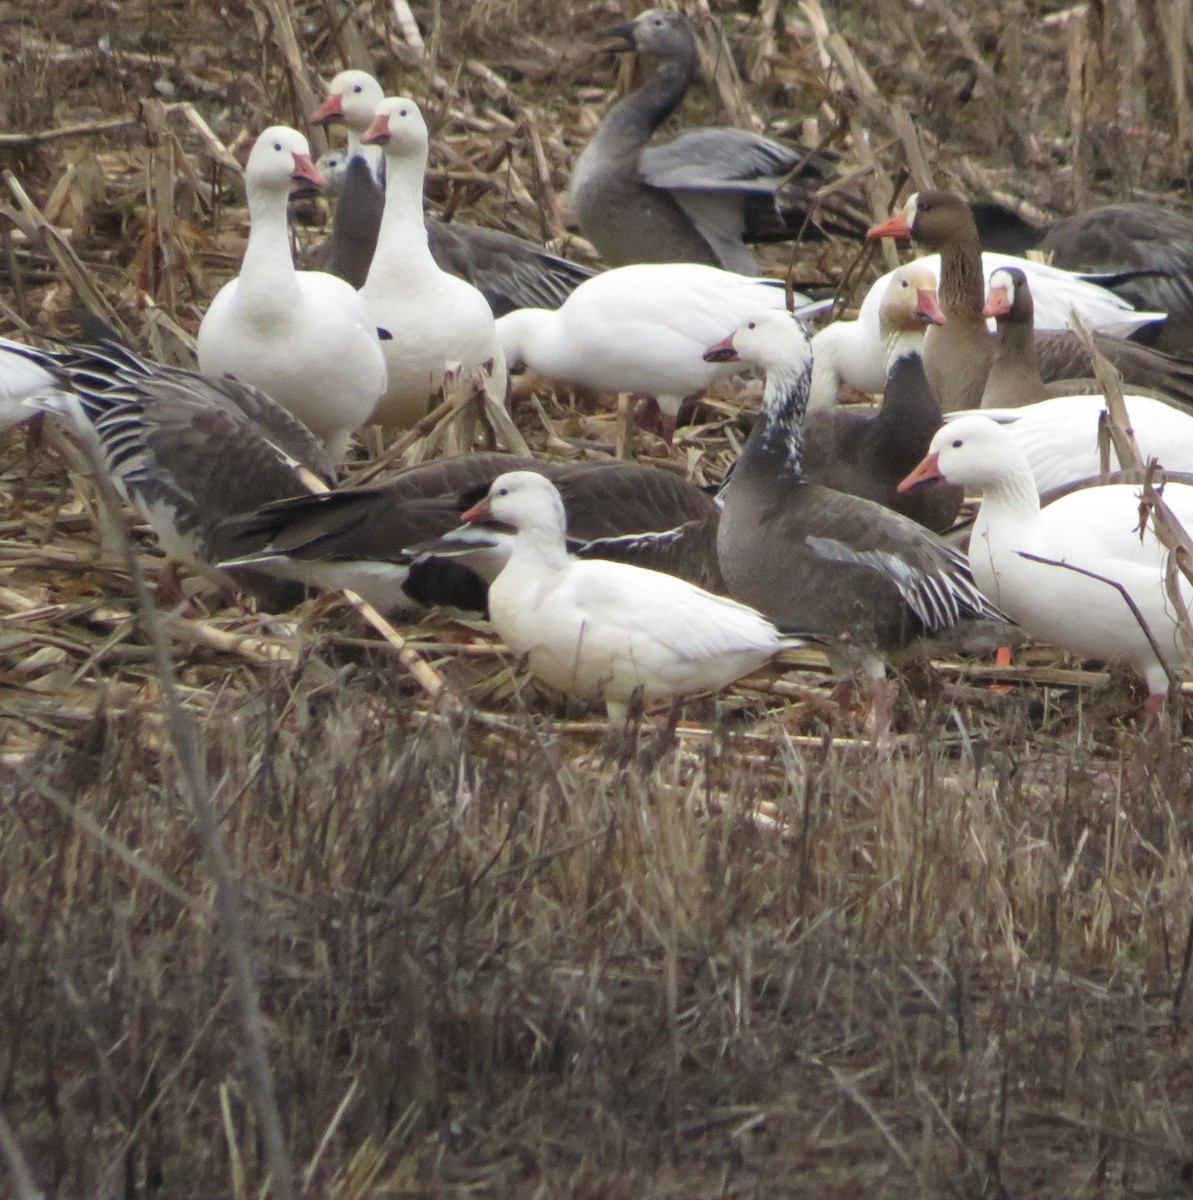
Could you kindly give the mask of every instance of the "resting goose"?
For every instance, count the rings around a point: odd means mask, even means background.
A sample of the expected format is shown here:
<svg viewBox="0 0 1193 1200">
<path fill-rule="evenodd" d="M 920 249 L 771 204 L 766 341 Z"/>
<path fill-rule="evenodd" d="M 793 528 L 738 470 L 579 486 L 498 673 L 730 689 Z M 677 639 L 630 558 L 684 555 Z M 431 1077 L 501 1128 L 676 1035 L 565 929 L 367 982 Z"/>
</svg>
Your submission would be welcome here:
<svg viewBox="0 0 1193 1200">
<path fill-rule="evenodd" d="M 659 65 L 640 88 L 613 105 L 575 164 L 571 182 L 572 205 L 582 230 L 607 262 L 615 266 L 644 262 L 690 262 L 721 267 L 744 274 L 757 274 L 759 265 L 745 243 L 837 234 L 860 237 L 866 222 L 849 198 L 840 193 L 817 202 L 814 193 L 836 173 L 836 158 L 829 153 L 775 141 L 738 128 L 694 129 L 661 146 L 647 146 L 652 134 L 680 104 L 698 73 L 699 59 L 694 31 L 683 13 L 652 7 L 630 22 L 607 31 L 623 48 L 656 58 Z"/>
<path fill-rule="evenodd" d="M 628 462 L 558 463 L 495 453 L 481 453 L 429 462 L 404 471 L 382 485 L 337 491 L 271 504 L 235 523 L 241 536 L 250 536 L 259 550 L 225 566 L 234 569 L 248 567 L 323 590 L 353 589 L 383 611 L 411 614 L 435 603 L 482 611 L 485 599 L 484 579 L 491 579 L 505 562 L 510 546 L 471 533 L 431 546 L 460 524 L 460 514 L 487 491 L 495 477 L 513 470 L 534 470 L 553 480 L 563 496 L 574 554 L 623 559 L 661 568 L 716 588 L 715 558 L 683 546 L 683 528 L 717 518 L 716 503 L 700 489 L 669 472 Z M 638 539 L 648 532 L 669 534 L 643 544 Z M 445 554 L 461 559 L 444 565 Z"/>
<path fill-rule="evenodd" d="M 342 120 L 348 133 L 348 145 L 343 154 L 343 179 L 330 237 L 317 252 L 322 265 L 359 288 L 364 285 L 376 246 L 384 203 L 384 164 L 378 147 L 364 145 L 360 139 L 372 123 L 377 106 L 385 96 L 375 77 L 357 69 L 340 72 L 331 82 L 327 97 L 310 118 L 316 125 Z M 527 306 L 557 307 L 577 285 L 595 272 L 511 234 L 468 224 L 446 223 L 426 216 L 425 223 L 430 252 L 441 269 L 478 287 L 496 315 Z"/>
<path fill-rule="evenodd" d="M 1114 277 L 1105 284 L 1137 308 L 1163 311 L 1169 315 L 1158 331 L 1157 346 L 1170 351 L 1188 349 L 1193 328 L 1193 219 L 1159 206 L 1136 202 L 1105 205 L 1042 225 L 1031 224 L 1010 207 L 990 199 L 970 202 L 983 248 L 1021 256 L 1031 249 L 1040 250 L 1055 266 L 1074 271 Z"/>
<path fill-rule="evenodd" d="M 0 339 L 3 377 L 8 380 L 8 360 L 17 358 L 52 382 L 43 399 L 31 403 L 94 432 L 103 462 L 115 485 L 151 525 L 167 557 L 227 586 L 231 579 L 215 568 L 222 559 L 253 547 L 253 542 L 227 528 L 227 519 L 282 498 L 306 495 L 312 478 L 325 487 L 334 484 L 335 465 L 316 439 L 297 419 L 259 390 L 229 377 L 214 378 L 148 361 L 129 348 L 112 343 L 41 350 Z M 299 598 L 293 589 L 279 590 L 273 581 L 251 572 L 238 578 L 239 585 L 276 603 Z"/>
<path fill-rule="evenodd" d="M 518 470 L 495 478 L 485 498 L 462 514 L 462 522 L 514 533 L 510 557 L 489 588 L 489 618 L 513 655 L 525 660 L 532 675 L 567 695 L 586 702 L 604 702 L 611 722 L 623 722 L 636 692 L 647 702 L 718 689 L 762 665 L 785 647 L 797 645 L 757 611 L 666 574 L 616 562 L 577 559 L 567 554 L 565 507 L 554 484 L 539 473 Z"/>
<path fill-rule="evenodd" d="M 511 369 L 522 364 L 544 377 L 612 393 L 626 392 L 655 398 L 663 414 L 663 438 L 671 440 L 683 400 L 703 394 L 717 379 L 730 375 L 734 368 L 704 361 L 703 350 L 735 328 L 745 316 L 768 307 L 786 308 L 786 295 L 782 281 L 758 279 L 695 263 L 637 264 L 609 270 L 581 284 L 557 310 L 525 309 L 508 314 L 497 321 L 498 338 Z M 795 304 L 803 304 L 806 298 L 796 295 Z"/>
<path fill-rule="evenodd" d="M 409 98 L 382 99 L 372 124 L 361 139 L 367 144 L 382 144 L 386 160 L 386 201 L 376 251 L 360 296 L 376 323 L 391 332 L 393 338 L 383 343 L 389 381 L 371 419 L 383 425 L 408 428 L 427 413 L 430 400 L 442 384 L 448 362 L 457 362 L 466 370 L 485 369 L 492 375 L 495 392 L 504 397 L 506 378 L 505 362 L 495 335 L 493 313 L 483 295 L 470 284 L 441 270 L 430 254 L 423 216 L 423 186 L 428 154 L 428 131 L 419 107 Z"/>
<path fill-rule="evenodd" d="M 1166 669 L 1180 673 L 1192 662 L 1164 583 L 1168 554 L 1156 538 L 1150 523 L 1141 538 L 1138 488 L 1126 484 L 1095 487 L 1068 494 L 1042 510 L 1029 463 L 1008 432 L 983 415 L 969 414 L 939 430 L 925 459 L 903 486 L 941 478 L 982 492 L 982 501 L 968 547 L 974 579 L 986 595 L 1029 633 L 1077 656 L 1130 664 L 1145 680 L 1149 693 L 1146 710 L 1153 717 L 1163 711 L 1168 688 Z M 1163 496 L 1186 528 L 1193 528 L 1193 486 L 1166 484 Z M 1186 606 L 1193 602 L 1193 588 L 1177 573 Z M 1124 591 L 1146 623 L 1155 647 L 1132 612 Z"/>
<path fill-rule="evenodd" d="M 1055 395 L 1099 391 L 1091 358 L 1077 337 L 1039 337 L 1032 327 L 1033 295 L 1025 274 L 1017 268 L 1003 268 L 991 274 L 989 294 L 983 313 L 997 320 L 996 347 L 981 402 L 982 409 L 1013 407 L 1033 403 Z M 1159 351 L 1121 339 L 1114 346 L 1113 362 L 1133 386 L 1160 394 L 1170 393 L 1188 409 L 1193 405 L 1193 364 L 1167 356 Z M 1105 349 L 1105 339 L 1095 339 L 1099 349 Z M 1045 385 L 1044 376 L 1053 382 Z"/>
<path fill-rule="evenodd" d="M 944 320 L 936 301 L 935 276 L 914 262 L 893 273 L 879 314 L 889 365 L 882 403 L 877 409 L 858 405 L 815 409 L 805 415 L 803 473 L 813 482 L 874 500 L 939 533 L 952 527 L 964 497 L 961 489 L 945 486 L 900 493 L 896 486 L 923 456 L 943 417 L 926 379 L 921 356 L 925 328 Z"/>
<path fill-rule="evenodd" d="M 294 270 L 287 227 L 287 198 L 295 180 L 322 184 L 311 162 L 306 137 L 292 129 L 278 125 L 267 129 L 256 140 L 245 170 L 251 230 L 239 276 L 222 286 L 206 312 L 197 335 L 199 368 L 209 375 L 231 375 L 262 390 L 293 414 L 322 441 L 335 461 L 342 459 L 353 431 L 367 422 L 386 385 L 386 370 L 376 324 L 356 291 L 342 280 L 327 273 Z"/>
<path fill-rule="evenodd" d="M 930 531 L 868 499 L 843 494 L 803 478 L 803 425 L 812 371 L 812 349 L 804 327 L 786 313 L 760 313 L 707 352 L 712 359 L 749 362 L 767 371 L 762 411 L 750 435 L 725 494 L 718 537 L 719 561 L 730 595 L 759 609 L 782 627 L 798 628 L 824 640 L 837 666 L 860 667 L 871 686 L 879 736 L 889 727 L 890 711 L 885 685 L 885 657 L 922 635 L 945 631 L 969 617 L 1002 618 L 976 590 L 963 559 Z"/>
<path fill-rule="evenodd" d="M 945 192 L 927 192 L 912 195 L 902 211 L 868 231 L 871 237 L 911 237 L 928 248 L 941 251 L 940 303 L 946 317 L 945 324 L 930 331 L 925 340 L 925 367 L 930 381 L 945 411 L 979 406 L 996 345 L 983 315 L 985 299 L 985 264 L 970 209 L 958 196 Z M 1097 334 L 1098 348 L 1121 369 L 1127 382 L 1154 385 L 1136 377 L 1141 354 L 1166 360 L 1119 337 Z M 1064 347 L 1080 344 L 1075 334 L 1065 329 L 1038 334 L 1037 344 L 1042 368 L 1051 358 L 1050 342 L 1057 341 Z M 1020 266 L 1032 280 L 1038 315 L 1041 297 L 1035 284 L 1032 265 L 1022 260 L 994 266 Z M 1181 379 L 1173 374 L 1167 382 L 1170 388 L 1181 384 Z M 1085 316 L 1081 303 L 1074 299 L 1074 306 Z M 1193 397 L 1193 376 L 1187 384 Z M 1101 295 L 1118 300 L 1102 289 Z M 1091 286 L 1069 276 L 1083 287 Z"/>
</svg>

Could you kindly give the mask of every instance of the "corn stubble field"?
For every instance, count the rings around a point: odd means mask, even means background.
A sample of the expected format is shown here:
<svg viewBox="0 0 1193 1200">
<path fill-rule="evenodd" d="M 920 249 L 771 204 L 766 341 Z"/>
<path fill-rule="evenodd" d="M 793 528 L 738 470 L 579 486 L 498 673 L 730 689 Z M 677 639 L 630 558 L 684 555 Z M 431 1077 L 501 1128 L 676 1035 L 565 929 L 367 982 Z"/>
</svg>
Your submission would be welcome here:
<svg viewBox="0 0 1193 1200">
<path fill-rule="evenodd" d="M 206 600 L 163 621 L 193 755 L 173 724 L 128 571 L 97 533 L 95 492 L 68 440 L 48 429 L 0 442 L 0 1153 L 10 1196 L 452 1196 L 1170 1197 L 1193 1193 L 1191 776 L 1188 741 L 1159 752 L 1152 776 L 1105 785 L 1138 744 L 1136 687 L 1029 650 L 998 691 L 978 664 L 909 667 L 902 681 L 899 745 L 882 755 L 830 700 L 826 675 L 797 663 L 760 673 L 717 701 L 688 704 L 683 726 L 651 714 L 625 744 L 534 690 L 485 640 L 437 618 L 407 633 L 464 703 L 439 707 L 354 613 L 327 601 L 275 618 Z M 205 302 L 239 261 L 246 221 L 232 154 L 273 119 L 297 123 L 339 66 L 376 64 L 385 84 L 427 101 L 436 144 L 429 193 L 434 205 L 537 238 L 565 235 L 567 171 L 619 80 L 589 35 L 625 15 L 611 3 L 502 0 L 412 5 L 428 44 L 420 58 L 386 4 L 52 0 L 1 6 L 3 122 L 0 251 L 4 334 L 66 333 L 76 292 L 155 354 L 181 363 Z M 1047 5 L 783 6 L 764 0 L 755 12 L 692 2 L 716 75 L 686 106 L 683 120 L 753 121 L 798 135 L 810 115 L 824 138 L 869 132 L 876 205 L 919 149 L 940 184 L 1009 190 L 1051 212 L 1131 195 L 1184 206 L 1190 131 L 1179 48 L 1192 24 L 1182 4 L 1058 11 Z M 612 420 L 589 401 L 542 389 L 515 414 L 532 447 L 561 454 L 560 435 L 609 438 Z M 730 392 L 709 404 L 671 465 L 701 482 L 718 480 L 742 432 Z M 243 898 L 246 940 L 216 887 L 187 784 L 197 776 L 214 809 Z M 856 247 L 798 249 L 797 278 L 837 278 L 853 264 Z M 255 1048 L 244 1017 L 244 941 L 264 1018 Z M 151 585 L 162 567 L 148 534 L 134 534 Z M 318 205 L 303 212 L 302 241 L 320 237 Z M 88 129 L 60 140 L 21 136 L 73 125 Z M 262 1064 L 272 1073 L 275 1104 L 259 1093 Z"/>
</svg>

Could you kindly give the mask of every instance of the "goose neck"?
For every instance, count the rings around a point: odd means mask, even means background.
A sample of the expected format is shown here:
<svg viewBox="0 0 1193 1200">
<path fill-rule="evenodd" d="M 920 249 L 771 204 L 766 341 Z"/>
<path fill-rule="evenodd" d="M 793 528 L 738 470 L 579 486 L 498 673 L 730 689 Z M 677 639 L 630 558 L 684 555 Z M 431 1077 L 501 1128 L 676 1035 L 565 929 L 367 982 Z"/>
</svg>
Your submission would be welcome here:
<svg viewBox="0 0 1193 1200">
<path fill-rule="evenodd" d="M 691 55 L 663 60 L 642 86 L 619 101 L 606 115 L 593 141 L 602 152 L 614 153 L 619 149 L 635 149 L 644 145 L 653 133 L 681 103 L 696 74 L 698 63 L 694 50 Z"/>
<path fill-rule="evenodd" d="M 1038 518 L 1041 511 L 1039 495 L 1031 468 L 1022 456 L 1017 456 L 1016 461 L 1007 465 L 1003 473 L 995 480 L 981 487 L 982 499 L 979 515 L 984 523 L 996 520 L 1009 522 L 1018 529 Z"/>
<path fill-rule="evenodd" d="M 797 479 L 802 478 L 802 458 L 804 438 L 804 426 L 813 369 L 810 359 L 800 367 L 774 367 L 768 368 L 761 412 L 744 450 L 738 470 L 754 461 L 767 461 L 772 469 Z"/>
<path fill-rule="evenodd" d="M 237 287 L 238 298 L 254 303 L 261 302 L 271 308 L 281 302 L 287 303 L 299 287 L 291 250 L 285 195 L 269 189 L 263 189 L 250 183 L 248 189 L 250 230 Z"/>
<path fill-rule="evenodd" d="M 421 156 L 407 157 L 386 156 L 385 200 L 377 247 L 373 262 L 375 268 L 380 262 L 383 273 L 388 276 L 396 264 L 406 271 L 419 267 L 436 270 L 428 245 L 423 208 L 423 183 L 427 161 L 425 151 Z"/>
<path fill-rule="evenodd" d="M 888 376 L 898 360 L 914 353 L 922 355 L 925 333 L 921 327 L 912 329 L 896 329 L 884 331 L 883 339 L 886 356 L 886 368 Z"/>
<path fill-rule="evenodd" d="M 519 529 L 515 539 L 511 560 L 526 565 L 552 571 L 564 570 L 571 560 L 567 550 L 564 530 L 556 525 L 542 524 L 533 524 Z"/>
<path fill-rule="evenodd" d="M 955 238 L 942 246 L 940 253 L 940 285 L 938 294 L 942 310 L 948 319 L 959 319 L 984 323 L 983 312 L 985 290 L 981 246 L 975 234 Z"/>
</svg>

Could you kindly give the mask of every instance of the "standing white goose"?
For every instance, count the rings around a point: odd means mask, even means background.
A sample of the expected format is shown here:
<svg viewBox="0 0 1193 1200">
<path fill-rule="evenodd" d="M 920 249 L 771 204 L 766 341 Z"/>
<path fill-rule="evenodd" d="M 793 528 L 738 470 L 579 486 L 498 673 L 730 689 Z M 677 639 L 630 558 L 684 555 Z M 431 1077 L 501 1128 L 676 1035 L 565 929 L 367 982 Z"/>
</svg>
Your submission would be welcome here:
<svg viewBox="0 0 1193 1200">
<path fill-rule="evenodd" d="M 573 559 L 566 550 L 565 509 L 556 486 L 538 473 L 517 471 L 497 477 L 486 498 L 461 516 L 469 524 L 492 523 L 515 533 L 510 560 L 489 587 L 489 608 L 492 624 L 514 654 L 526 658 L 531 674 L 570 696 L 587 701 L 604 701 L 612 721 L 624 720 L 628 705 L 638 688 L 647 702 L 720 688 L 765 663 L 782 648 L 797 644 L 755 610 L 669 575 L 617 562 Z"/>
<path fill-rule="evenodd" d="M 392 332 L 392 340 L 383 343 L 390 380 L 372 419 L 383 425 L 409 427 L 427 412 L 431 398 L 443 382 L 447 362 L 459 362 L 465 370 L 489 369 L 498 395 L 504 395 L 506 379 L 505 361 L 495 336 L 493 312 L 482 294 L 472 285 L 441 270 L 430 253 L 423 213 L 423 186 L 429 147 L 427 127 L 417 103 L 407 98 L 387 98 L 378 105 L 373 123 L 361 139 L 366 144 L 382 144 L 386 159 L 386 187 L 385 206 L 376 249 L 361 296 L 378 325 Z"/>
<path fill-rule="evenodd" d="M 983 415 L 969 414 L 943 427 L 932 440 L 929 454 L 901 486 L 909 488 L 924 480 L 941 479 L 981 490 L 983 499 L 970 539 L 968 558 L 980 590 L 1028 632 L 1078 656 L 1128 664 L 1145 679 L 1149 693 L 1145 711 L 1153 718 L 1163 711 L 1168 687 L 1167 668 L 1178 673 L 1193 664 L 1190 649 L 1184 642 L 1165 583 L 1166 552 L 1150 524 L 1140 537 L 1138 487 L 1121 484 L 1089 488 L 1064 496 L 1042 510 L 1029 463 L 1008 432 Z M 1163 496 L 1185 527 L 1193 529 L 1193 486 L 1168 483 Z M 1193 603 L 1193 587 L 1179 578 L 1185 605 Z M 1147 625 L 1146 633 L 1124 593 Z"/>
<path fill-rule="evenodd" d="M 277 125 L 264 130 L 254 145 L 245 170 L 251 227 L 240 275 L 223 286 L 210 305 L 197 334 L 200 370 L 213 375 L 229 374 L 266 392 L 320 437 L 333 459 L 342 459 L 352 432 L 367 422 L 386 385 L 386 368 L 376 325 L 357 292 L 340 278 L 321 272 L 297 271 L 293 265 L 287 226 L 287 198 L 293 182 L 323 183 L 312 164 L 306 138 L 296 130 Z"/>
<path fill-rule="evenodd" d="M 524 365 L 542 376 L 613 393 L 625 392 L 654 398 L 663 414 L 663 437 L 670 442 L 683 400 L 702 394 L 715 380 L 733 374 L 737 367 L 707 362 L 702 355 L 707 346 L 724 337 L 746 317 L 768 307 L 781 310 L 787 306 L 782 282 L 746 276 L 697 263 L 636 264 L 609 270 L 580 284 L 557 310 L 534 308 L 512 311 L 497 321 L 498 336 L 510 366 Z M 806 297 L 795 295 L 796 305 L 806 304 Z"/>
</svg>

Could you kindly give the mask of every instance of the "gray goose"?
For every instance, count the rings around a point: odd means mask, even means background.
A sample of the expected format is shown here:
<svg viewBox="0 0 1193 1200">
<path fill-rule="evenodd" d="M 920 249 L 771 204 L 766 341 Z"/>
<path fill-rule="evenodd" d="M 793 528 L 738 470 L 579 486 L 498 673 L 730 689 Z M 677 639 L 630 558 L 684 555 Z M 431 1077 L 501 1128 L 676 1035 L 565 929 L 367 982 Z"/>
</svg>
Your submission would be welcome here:
<svg viewBox="0 0 1193 1200">
<path fill-rule="evenodd" d="M 331 235 L 315 253 L 316 265 L 361 288 L 365 283 L 377 242 L 384 201 L 384 157 L 360 142 L 384 93 L 377 81 L 365 71 L 343 71 L 332 80 L 327 98 L 310 117 L 315 125 L 343 121 L 348 135 Z M 526 307 L 557 308 L 577 285 L 594 274 L 593 270 L 547 251 L 515 235 L 470 224 L 447 223 L 428 217 L 426 223 L 429 248 L 439 268 L 468 282 L 482 292 L 497 316 Z"/>
<path fill-rule="evenodd" d="M 252 568 L 323 590 L 352 588 L 385 612 L 412 613 L 436 604 L 477 611 L 485 609 L 486 582 L 503 567 L 510 546 L 501 540 L 461 529 L 451 540 L 445 537 L 460 525 L 460 515 L 487 492 L 494 479 L 509 471 L 534 471 L 555 482 L 564 500 L 569 532 L 569 550 L 577 556 L 611 558 L 670 572 L 702 586 L 717 587 L 721 582 L 699 538 L 691 539 L 685 527 L 699 528 L 718 512 L 713 498 L 667 471 L 626 462 L 557 463 L 506 454 L 486 453 L 433 461 L 405 470 L 382 485 L 329 492 L 271 504 L 232 523 L 236 534 L 249 537 L 262 548 L 224 566 L 230 569 Z M 647 533 L 667 534 L 654 539 L 641 539 Z"/>
<path fill-rule="evenodd" d="M 707 353 L 724 361 L 747 361 L 767 371 L 763 407 L 726 492 L 718 537 L 719 561 L 731 596 L 758 609 L 784 628 L 797 628 L 823 640 L 837 669 L 861 670 L 870 685 L 879 737 L 889 728 L 890 710 L 885 681 L 885 659 L 919 637 L 949 630 L 968 618 L 1004 619 L 976 589 L 964 559 L 926 529 L 870 500 L 842 493 L 804 479 L 802 460 L 803 424 L 811 381 L 812 355 L 804 327 L 784 313 L 765 313 L 746 323 Z"/>
<path fill-rule="evenodd" d="M 1042 225 L 1031 223 L 1013 209 L 992 199 L 969 202 L 983 248 L 1019 256 L 1034 248 L 1047 254 L 1054 265 L 1069 270 L 1108 276 L 1104 283 L 1139 309 L 1166 311 L 1169 319 L 1155 327 L 1155 341 L 1149 326 L 1138 338 L 1169 352 L 1188 350 L 1193 344 L 1193 219 L 1158 206 L 1135 202 L 1105 205 Z"/>
<path fill-rule="evenodd" d="M 50 382 L 37 406 L 66 418 L 76 429 L 80 420 L 95 434 L 101 458 L 116 487 L 150 524 L 168 557 L 226 586 L 233 580 L 216 568 L 219 561 L 252 548 L 254 543 L 226 525 L 229 518 L 280 499 L 306 495 L 312 486 L 333 486 L 335 466 L 317 439 L 292 415 L 259 390 L 229 377 L 211 377 L 149 361 L 130 349 L 112 342 L 43 350 L 2 339 L 0 350 L 42 369 Z M 275 606 L 293 603 L 302 593 L 253 571 L 236 576 L 237 585 Z"/>
<path fill-rule="evenodd" d="M 868 231 L 871 237 L 910 237 L 920 244 L 941 254 L 939 300 L 947 322 L 929 331 L 925 340 L 924 357 L 927 376 L 945 411 L 979 407 L 996 346 L 983 315 L 985 292 L 980 244 L 972 213 L 961 198 L 949 192 L 935 191 L 912 195 L 902 211 Z M 1097 347 L 1121 372 L 1127 384 L 1161 391 L 1185 403 L 1193 403 L 1193 365 L 1146 347 L 1105 333 L 1095 333 Z M 1077 335 L 1066 330 L 1037 331 L 1036 347 L 1043 380 L 1089 377 L 1092 373 Z"/>
<path fill-rule="evenodd" d="M 931 271 L 912 262 L 894 272 L 880 307 L 880 326 L 889 362 L 882 403 L 877 409 L 860 405 L 814 409 L 807 413 L 804 424 L 803 470 L 808 480 L 878 502 L 939 533 L 952 527 L 964 498 L 962 489 L 949 485 L 898 492 L 898 483 L 917 465 L 944 417 L 926 378 L 921 353 L 925 329 L 944 320 L 936 301 L 936 280 Z"/>
<path fill-rule="evenodd" d="M 703 128 L 689 131 L 663 146 L 647 146 L 652 134 L 681 103 L 698 72 L 699 58 L 694 31 L 684 14 L 654 7 L 607 32 L 622 48 L 657 58 L 658 66 L 641 87 L 613 105 L 575 164 L 571 184 L 572 204 L 582 230 L 608 263 L 615 266 L 644 262 L 694 262 L 757 275 L 759 266 L 746 243 L 841 234 L 860 237 L 866 220 L 841 193 L 817 203 L 815 191 L 834 177 L 837 159 L 830 153 L 778 142 L 738 128 Z"/>
</svg>

